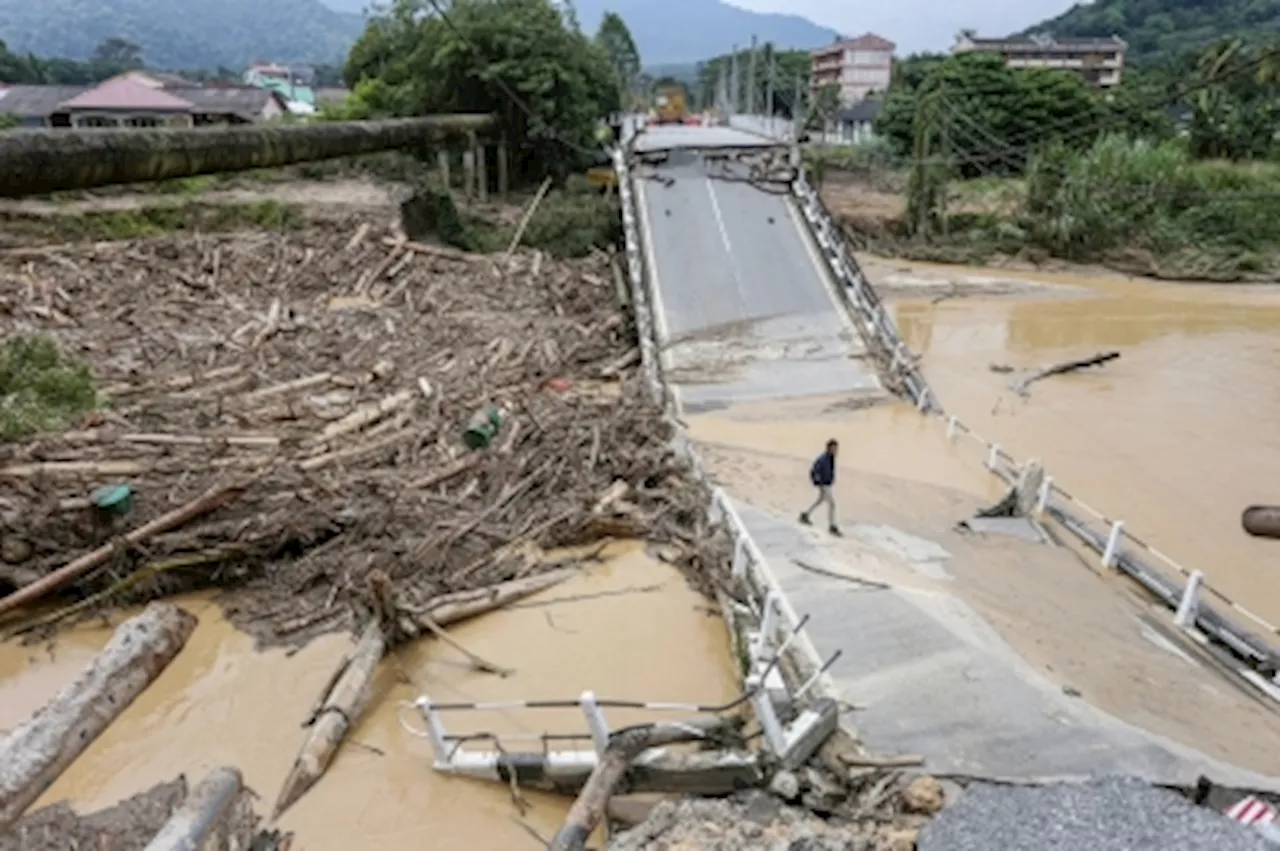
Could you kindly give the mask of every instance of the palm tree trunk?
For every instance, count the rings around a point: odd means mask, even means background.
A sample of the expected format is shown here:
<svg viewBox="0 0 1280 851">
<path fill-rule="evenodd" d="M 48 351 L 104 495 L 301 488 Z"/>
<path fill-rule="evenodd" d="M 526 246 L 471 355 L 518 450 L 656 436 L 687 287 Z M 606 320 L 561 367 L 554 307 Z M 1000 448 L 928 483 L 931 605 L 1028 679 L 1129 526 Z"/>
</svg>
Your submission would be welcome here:
<svg viewBox="0 0 1280 851">
<path fill-rule="evenodd" d="M 490 115 L 442 115 L 420 118 L 318 123 L 295 125 L 232 127 L 171 130 L 55 130 L 0 133 L 0 197 L 15 197 L 114 184 L 155 181 L 213 173 L 252 170 L 426 145 L 492 128 L 494 121 Z"/>
</svg>

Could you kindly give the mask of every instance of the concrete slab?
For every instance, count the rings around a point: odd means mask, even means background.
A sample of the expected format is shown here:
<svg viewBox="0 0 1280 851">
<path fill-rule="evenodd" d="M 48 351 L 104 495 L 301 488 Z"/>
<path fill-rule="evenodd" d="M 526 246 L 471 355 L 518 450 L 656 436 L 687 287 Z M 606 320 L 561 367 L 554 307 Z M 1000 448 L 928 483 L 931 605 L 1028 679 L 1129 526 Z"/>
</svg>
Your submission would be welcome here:
<svg viewBox="0 0 1280 851">
<path fill-rule="evenodd" d="M 805 569 L 792 562 L 812 563 L 824 557 L 801 527 L 741 502 L 735 505 L 796 613 L 810 615 L 808 634 L 822 656 L 844 650 L 830 673 L 846 700 L 858 707 L 851 720 L 860 738 L 875 752 L 921 754 L 932 774 L 1034 782 L 1122 773 L 1165 784 L 1192 784 L 1201 773 L 1225 785 L 1280 791 L 1280 781 L 1206 757 L 1193 749 L 1133 727 L 1065 693 L 1022 660 L 991 626 L 965 603 L 948 594 L 905 587 L 879 587 Z"/>
<path fill-rule="evenodd" d="M 758 134 L 726 127 L 712 127 L 669 125 L 662 126 L 650 124 L 635 134 L 634 151 L 645 152 L 672 149 L 745 148 L 763 148 L 776 147 L 778 143 Z"/>
<path fill-rule="evenodd" d="M 853 392 L 877 392 L 881 388 L 873 369 L 860 360 L 866 351 L 838 301 L 832 284 L 790 197 L 747 183 L 744 166 L 719 164 L 713 177 L 704 162 L 692 152 L 679 152 L 659 167 L 645 170 L 635 183 L 656 311 L 655 321 L 665 371 L 687 409 L 703 410 L 743 400 Z"/>
</svg>

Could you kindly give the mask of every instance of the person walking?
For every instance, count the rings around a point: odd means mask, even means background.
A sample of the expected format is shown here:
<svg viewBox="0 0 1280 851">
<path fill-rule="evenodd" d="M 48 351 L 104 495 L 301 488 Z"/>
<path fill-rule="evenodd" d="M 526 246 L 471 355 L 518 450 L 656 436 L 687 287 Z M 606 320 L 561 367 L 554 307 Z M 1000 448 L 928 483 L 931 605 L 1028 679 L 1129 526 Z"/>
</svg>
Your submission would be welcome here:
<svg viewBox="0 0 1280 851">
<path fill-rule="evenodd" d="M 836 522 L 836 507 L 832 491 L 835 478 L 836 457 L 839 443 L 833 439 L 827 442 L 824 452 L 817 457 L 811 466 L 810 473 L 811 482 L 818 490 L 818 497 L 811 506 L 800 514 L 799 521 L 806 525 L 812 525 L 810 517 L 812 512 L 825 503 L 827 507 L 829 532 L 835 536 L 842 536 Z"/>
</svg>

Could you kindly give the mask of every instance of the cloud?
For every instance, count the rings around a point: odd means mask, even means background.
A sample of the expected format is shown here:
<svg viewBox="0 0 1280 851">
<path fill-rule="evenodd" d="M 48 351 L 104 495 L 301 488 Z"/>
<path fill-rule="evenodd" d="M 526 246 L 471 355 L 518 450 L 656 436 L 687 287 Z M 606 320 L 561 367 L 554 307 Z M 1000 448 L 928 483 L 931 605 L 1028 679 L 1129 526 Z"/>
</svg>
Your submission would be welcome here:
<svg viewBox="0 0 1280 851">
<path fill-rule="evenodd" d="M 730 0 L 734 5 L 754 11 L 798 14 L 845 34 L 855 35 L 870 31 L 896 42 L 900 54 L 922 51 L 943 51 L 949 49 L 958 30 L 967 28 L 976 30 L 980 35 L 1000 36 L 1018 31 L 1065 11 L 1073 5 L 1072 0 L 973 0 L 955 5 L 935 0 L 895 0 L 885 3 L 872 3 L 856 0 Z"/>
</svg>

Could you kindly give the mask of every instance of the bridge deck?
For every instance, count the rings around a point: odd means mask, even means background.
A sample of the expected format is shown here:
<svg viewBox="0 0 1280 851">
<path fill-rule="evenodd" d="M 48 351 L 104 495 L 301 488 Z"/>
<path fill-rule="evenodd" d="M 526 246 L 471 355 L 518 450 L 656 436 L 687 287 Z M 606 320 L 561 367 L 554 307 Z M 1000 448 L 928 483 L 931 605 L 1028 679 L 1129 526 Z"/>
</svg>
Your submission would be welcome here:
<svg viewBox="0 0 1280 851">
<path fill-rule="evenodd" d="M 677 386 L 683 403 L 694 410 L 754 399 L 879 390 L 879 380 L 857 360 L 865 351 L 841 306 L 829 276 L 788 194 L 776 188 L 767 189 L 748 182 L 745 165 L 709 162 L 690 151 L 674 151 L 663 165 L 639 170 L 637 193 L 654 295 L 659 342 L 664 350 L 664 369 Z M 705 130 L 701 138 L 719 142 L 718 128 Z"/>
</svg>

